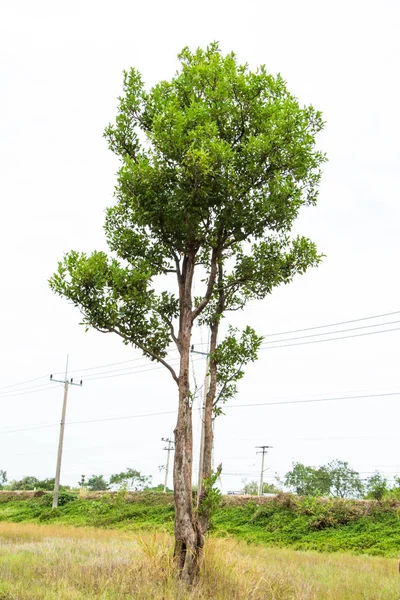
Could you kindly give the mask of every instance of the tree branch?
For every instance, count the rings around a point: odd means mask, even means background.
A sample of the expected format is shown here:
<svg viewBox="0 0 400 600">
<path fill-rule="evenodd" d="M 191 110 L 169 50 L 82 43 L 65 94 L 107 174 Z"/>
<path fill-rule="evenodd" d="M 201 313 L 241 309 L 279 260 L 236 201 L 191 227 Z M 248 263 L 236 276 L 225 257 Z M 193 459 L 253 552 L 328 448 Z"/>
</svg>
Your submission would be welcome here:
<svg viewBox="0 0 400 600">
<path fill-rule="evenodd" d="M 148 355 L 155 360 L 167 368 L 170 372 L 175 382 L 179 385 L 179 378 L 176 373 L 174 369 L 161 357 L 156 354 L 142 344 L 136 340 L 131 339 L 121 331 L 118 330 L 112 327 L 105 329 L 103 329 L 91 323 L 89 323 L 91 327 L 102 333 L 114 333 L 118 335 L 127 341 L 137 346 L 143 353 Z"/>
<path fill-rule="evenodd" d="M 192 318 L 192 324 L 196 318 L 197 318 L 207 305 L 211 298 L 214 288 L 215 281 L 217 273 L 217 264 L 218 252 L 214 247 L 212 251 L 211 261 L 211 265 L 210 274 L 207 287 L 206 292 L 202 300 L 192 313 L 191 320 Z"/>
</svg>

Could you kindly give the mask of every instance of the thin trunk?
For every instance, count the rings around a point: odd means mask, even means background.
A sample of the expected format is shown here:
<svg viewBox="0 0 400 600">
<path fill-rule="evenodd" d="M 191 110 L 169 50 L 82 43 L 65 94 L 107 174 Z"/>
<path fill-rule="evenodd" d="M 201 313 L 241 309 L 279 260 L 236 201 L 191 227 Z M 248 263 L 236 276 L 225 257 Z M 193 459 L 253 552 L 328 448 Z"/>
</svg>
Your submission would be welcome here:
<svg viewBox="0 0 400 600">
<path fill-rule="evenodd" d="M 225 301 L 223 286 L 223 270 L 222 263 L 220 260 L 217 265 L 218 273 L 218 303 L 215 318 L 210 327 L 210 352 L 211 356 L 210 361 L 210 386 L 207 394 L 204 415 L 204 449 L 202 467 L 202 482 L 201 489 L 197 491 L 200 496 L 199 509 L 197 517 L 197 525 L 198 537 L 200 541 L 200 556 L 203 548 L 205 538 L 209 525 L 210 513 L 202 505 L 207 493 L 203 482 L 210 477 L 212 472 L 212 456 L 214 432 L 213 431 L 213 410 L 217 387 L 217 366 L 213 356 L 217 347 L 217 342 L 219 327 L 219 317 L 223 313 Z M 219 472 L 222 468 L 220 464 Z"/>
<path fill-rule="evenodd" d="M 202 482 L 201 489 L 197 491 L 200 495 L 199 509 L 197 517 L 197 528 L 199 540 L 201 542 L 199 552 L 201 554 L 209 524 L 209 512 L 201 505 L 207 493 L 203 482 L 211 476 L 212 468 L 213 430 L 213 406 L 216 393 L 216 366 L 215 362 L 211 357 L 210 364 L 210 384 L 206 399 L 205 409 L 203 417 L 204 419 L 204 447 L 202 477 Z M 211 356 L 215 351 L 217 346 L 218 321 L 211 326 L 210 347 Z"/>
</svg>

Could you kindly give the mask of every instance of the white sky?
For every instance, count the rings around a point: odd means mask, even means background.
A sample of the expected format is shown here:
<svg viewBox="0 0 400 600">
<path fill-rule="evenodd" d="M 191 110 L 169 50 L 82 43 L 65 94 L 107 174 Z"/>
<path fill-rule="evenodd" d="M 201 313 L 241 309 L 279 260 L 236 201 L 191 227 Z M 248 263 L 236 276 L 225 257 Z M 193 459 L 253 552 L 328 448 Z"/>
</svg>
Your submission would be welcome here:
<svg viewBox="0 0 400 600">
<path fill-rule="evenodd" d="M 400 310 L 399 257 L 399 45 L 400 7 L 397 1 L 259 1 L 147 2 L 72 0 L 65 2 L 4 0 L 0 8 L 0 200 L 1 305 L 0 388 L 64 369 L 66 353 L 70 354 L 70 371 L 141 357 L 112 336 L 84 332 L 76 309 L 50 292 L 47 281 L 68 249 L 91 251 L 105 247 L 103 231 L 104 209 L 111 204 L 117 163 L 102 137 L 104 126 L 115 118 L 118 95 L 122 92 L 122 70 L 136 65 L 149 85 L 172 75 L 177 67 L 176 55 L 183 46 L 198 47 L 218 39 L 224 52 L 235 50 L 241 62 L 264 63 L 271 73 L 282 73 L 292 93 L 323 111 L 327 125 L 318 142 L 331 161 L 325 166 L 318 208 L 306 209 L 295 230 L 312 237 L 327 256 L 322 266 L 233 318 L 237 326 L 252 325 L 263 335 Z M 242 478 L 258 479 L 260 457 L 255 455 L 255 445 L 270 444 L 268 481 L 275 471 L 284 475 L 293 460 L 319 465 L 338 456 L 365 474 L 378 468 L 389 476 L 399 472 L 399 395 L 284 406 L 233 408 L 217 421 L 215 459 L 223 464 L 222 490 L 240 489 Z M 398 360 L 400 330 L 388 333 L 260 352 L 260 360 L 249 369 L 233 405 L 399 391 Z M 172 434 L 175 416 L 170 414 L 151 417 L 67 425 L 61 482 L 75 484 L 82 474 L 110 474 L 130 466 L 153 476 L 154 484 L 164 480 L 157 468 L 166 460 L 161 439 Z M 50 383 L 45 391 L 11 396 L 30 385 L 0 390 L 0 468 L 7 470 L 10 478 L 54 476 L 58 426 L 4 434 L 8 431 L 60 422 L 62 387 Z M 167 371 L 158 370 L 90 381 L 87 374 L 82 389 L 71 388 L 67 420 L 77 421 L 175 410 L 177 391 Z M 338 327 L 342 328 L 400 320 L 399 315 Z M 197 379 L 204 377 L 204 360 L 196 363 Z M 129 363 L 97 370 L 97 372 L 129 367 Z M 140 371 L 146 360 L 131 363 Z M 196 411 L 195 431 L 198 436 L 199 417 Z M 200 331 L 195 339 L 207 341 Z"/>
</svg>

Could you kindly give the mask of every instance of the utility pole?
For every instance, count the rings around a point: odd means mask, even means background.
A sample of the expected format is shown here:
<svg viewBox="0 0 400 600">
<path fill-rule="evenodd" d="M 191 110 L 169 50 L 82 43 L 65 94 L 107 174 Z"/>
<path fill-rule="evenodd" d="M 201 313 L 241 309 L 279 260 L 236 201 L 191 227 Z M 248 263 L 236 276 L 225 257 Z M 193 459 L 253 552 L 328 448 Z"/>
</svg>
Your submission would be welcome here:
<svg viewBox="0 0 400 600">
<path fill-rule="evenodd" d="M 263 492 L 263 485 L 264 465 L 264 460 L 265 456 L 270 448 L 272 448 L 272 446 L 262 445 L 264 446 L 259 446 L 255 447 L 261 449 L 261 451 L 256 453 L 258 454 L 262 454 L 262 461 L 260 479 L 259 492 L 259 496 L 262 496 Z"/>
<path fill-rule="evenodd" d="M 66 364 L 65 379 L 63 380 L 59 380 L 53 379 L 53 375 L 50 375 L 50 381 L 64 384 L 64 394 L 60 427 L 59 441 L 57 459 L 56 471 L 52 507 L 54 509 L 58 507 L 58 502 L 60 479 L 61 465 L 63 446 L 64 433 L 67 402 L 69 385 L 73 385 L 82 386 L 82 380 L 78 383 L 74 383 L 72 378 L 68 381 L 67 377 L 68 363 L 68 355 Z"/>
<path fill-rule="evenodd" d="M 209 353 L 199 352 L 201 351 L 195 351 L 192 345 L 192 352 L 195 353 L 200 354 L 207 357 L 206 369 L 204 382 L 203 397 L 203 403 L 201 417 L 201 437 L 200 444 L 199 467 L 198 476 L 197 499 L 197 507 L 199 507 L 201 489 L 202 485 L 202 477 L 204 457 L 205 433 L 205 415 L 207 395 L 209 390 L 210 384 L 210 364 Z"/>
<path fill-rule="evenodd" d="M 164 441 L 168 443 L 168 447 L 163 448 L 167 451 L 167 460 L 165 468 L 165 476 L 164 489 L 164 493 L 168 492 L 167 491 L 167 485 L 169 468 L 170 454 L 170 452 L 174 450 L 173 446 L 174 442 L 174 441 L 169 438 L 161 438 L 162 441 Z"/>
</svg>

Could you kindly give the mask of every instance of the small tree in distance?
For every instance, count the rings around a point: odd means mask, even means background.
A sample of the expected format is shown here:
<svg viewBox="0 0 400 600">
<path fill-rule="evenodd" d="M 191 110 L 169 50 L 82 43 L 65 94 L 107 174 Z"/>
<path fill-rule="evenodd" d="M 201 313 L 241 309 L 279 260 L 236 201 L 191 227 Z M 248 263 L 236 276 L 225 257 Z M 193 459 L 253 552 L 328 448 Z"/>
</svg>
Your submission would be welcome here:
<svg viewBox="0 0 400 600">
<path fill-rule="evenodd" d="M 131 468 L 127 468 L 126 472 L 121 472 L 117 474 L 111 475 L 109 482 L 110 486 L 115 486 L 118 488 L 125 488 L 132 491 L 140 491 L 148 487 L 151 483 L 151 476 L 147 476 L 143 475 L 138 471 Z"/>
<path fill-rule="evenodd" d="M 116 121 L 104 130 L 110 148 L 120 159 L 115 205 L 107 210 L 105 229 L 112 256 L 96 251 L 89 256 L 75 251 L 68 253 L 49 282 L 54 291 L 74 303 L 81 310 L 84 326 L 120 336 L 124 343 L 139 348 L 146 357 L 166 367 L 177 387 L 178 414 L 175 432 L 174 479 L 175 522 L 175 556 L 182 579 L 191 584 L 197 576 L 209 520 L 212 471 L 213 417 L 221 413 L 221 405 L 233 397 L 245 365 L 256 358 L 262 339 L 248 326 L 242 333 L 230 327 L 224 340 L 219 340 L 221 321 L 232 311 L 242 310 L 250 300 L 263 299 L 276 287 L 291 282 L 294 276 L 321 262 L 314 243 L 304 236 L 291 236 L 292 227 L 302 208 L 316 204 L 324 154 L 315 149 L 315 136 L 323 127 L 322 115 L 311 106 L 302 107 L 289 91 L 282 77 L 269 75 L 263 65 L 254 71 L 238 63 L 234 54 L 222 55 L 216 42 L 192 53 L 187 47 L 179 54 L 180 68 L 171 81 L 162 81 L 147 91 L 137 69 L 126 72 Z M 190 388 L 190 353 L 192 332 L 197 323 L 210 327 L 210 384 L 204 414 L 205 439 L 198 510 L 193 511 L 192 490 L 193 443 L 192 436 L 192 392 Z M 178 370 L 171 363 L 167 353 L 174 344 L 179 354 Z"/>
<path fill-rule="evenodd" d="M 367 480 L 365 487 L 366 497 L 371 499 L 380 500 L 388 493 L 389 489 L 387 479 L 382 476 L 378 471 L 371 476 Z"/>
<path fill-rule="evenodd" d="M 87 486 L 89 491 L 105 491 L 109 489 L 109 485 L 103 475 L 93 475 L 88 479 Z"/>
<path fill-rule="evenodd" d="M 259 495 L 259 484 L 257 481 L 253 481 L 247 482 L 244 479 L 243 484 L 243 493 L 250 495 Z M 263 494 L 278 494 L 281 490 L 275 485 L 271 483 L 263 483 Z"/>
</svg>

